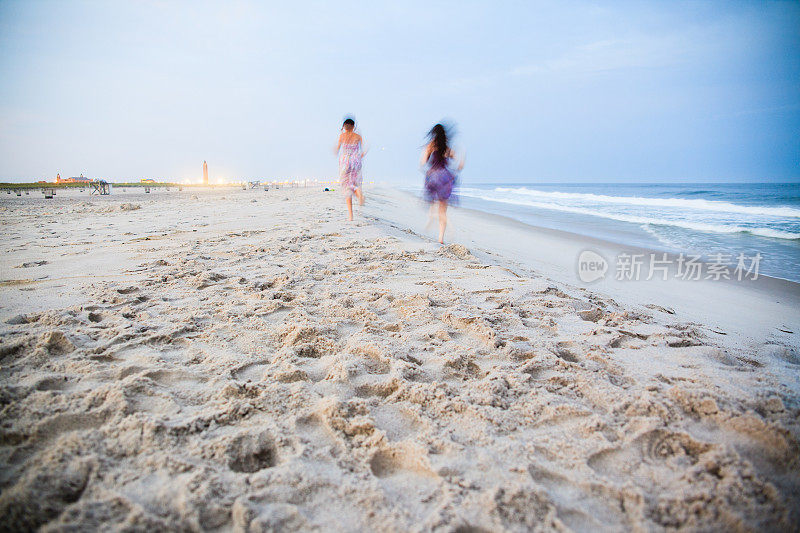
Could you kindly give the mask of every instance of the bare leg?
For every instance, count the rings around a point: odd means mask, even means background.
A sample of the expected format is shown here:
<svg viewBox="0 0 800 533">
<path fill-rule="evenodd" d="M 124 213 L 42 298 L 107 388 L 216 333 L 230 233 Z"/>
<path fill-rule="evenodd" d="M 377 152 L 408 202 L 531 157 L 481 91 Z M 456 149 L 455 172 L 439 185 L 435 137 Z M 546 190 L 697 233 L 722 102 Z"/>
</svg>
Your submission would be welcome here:
<svg viewBox="0 0 800 533">
<path fill-rule="evenodd" d="M 360 187 L 355 190 L 355 193 L 359 201 L 359 205 L 364 205 L 364 196 L 362 191 Z"/>
<path fill-rule="evenodd" d="M 353 214 L 352 199 L 351 195 L 346 198 L 346 202 L 348 213 L 348 220 L 351 221 L 353 220 Z"/>
<path fill-rule="evenodd" d="M 446 213 L 447 209 L 447 205 L 446 201 L 440 201 L 439 204 L 439 243 L 443 244 L 443 239 L 447 223 L 447 215 Z"/>
<path fill-rule="evenodd" d="M 428 215 L 428 219 L 425 227 L 426 231 L 429 230 L 434 222 L 434 215 L 436 207 L 436 203 L 431 203 L 430 206 Z"/>
</svg>

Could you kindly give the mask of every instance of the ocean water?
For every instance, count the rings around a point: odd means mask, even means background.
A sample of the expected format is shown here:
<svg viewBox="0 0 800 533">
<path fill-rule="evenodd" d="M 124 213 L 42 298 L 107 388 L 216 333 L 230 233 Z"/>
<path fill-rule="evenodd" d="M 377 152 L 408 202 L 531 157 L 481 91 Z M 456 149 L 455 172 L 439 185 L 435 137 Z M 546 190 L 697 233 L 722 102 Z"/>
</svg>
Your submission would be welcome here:
<svg viewBox="0 0 800 533">
<path fill-rule="evenodd" d="M 660 251 L 698 255 L 707 258 L 720 254 L 735 264 L 739 253 L 749 257 L 761 254 L 758 273 L 800 282 L 800 183 L 764 184 L 559 184 L 506 183 L 478 184 L 470 183 L 461 185 L 458 191 L 461 206 L 507 216 L 535 226 L 557 229 L 628 245 L 639 246 Z"/>
</svg>

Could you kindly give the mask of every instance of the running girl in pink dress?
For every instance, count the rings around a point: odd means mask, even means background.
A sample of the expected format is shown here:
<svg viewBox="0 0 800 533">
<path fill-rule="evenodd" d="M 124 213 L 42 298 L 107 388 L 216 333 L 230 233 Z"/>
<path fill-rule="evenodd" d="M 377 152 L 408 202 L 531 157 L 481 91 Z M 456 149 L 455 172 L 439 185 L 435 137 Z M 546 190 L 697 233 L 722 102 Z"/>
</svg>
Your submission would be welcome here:
<svg viewBox="0 0 800 533">
<path fill-rule="evenodd" d="M 339 155 L 339 175 L 340 185 L 344 194 L 348 212 L 348 220 L 353 221 L 352 198 L 353 194 L 357 197 L 360 205 L 364 205 L 364 197 L 362 191 L 362 178 L 361 174 L 362 160 L 366 153 L 363 147 L 363 138 L 355 131 L 355 121 L 351 118 L 347 118 L 343 124 L 341 133 L 338 140 L 336 151 Z"/>
</svg>

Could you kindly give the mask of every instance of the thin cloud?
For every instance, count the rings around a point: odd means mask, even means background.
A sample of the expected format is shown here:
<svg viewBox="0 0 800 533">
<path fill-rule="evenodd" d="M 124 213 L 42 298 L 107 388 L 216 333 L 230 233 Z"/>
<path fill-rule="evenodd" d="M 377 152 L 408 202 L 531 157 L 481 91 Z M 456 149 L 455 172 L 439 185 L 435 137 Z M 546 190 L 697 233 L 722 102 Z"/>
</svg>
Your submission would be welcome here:
<svg viewBox="0 0 800 533">
<path fill-rule="evenodd" d="M 528 76 L 557 73 L 587 75 L 629 69 L 658 68 L 678 64 L 682 61 L 687 50 L 680 39 L 671 36 L 658 38 L 651 37 L 635 39 L 608 39 L 577 46 L 564 54 L 535 63 L 518 66 L 510 70 L 511 76 Z"/>
</svg>

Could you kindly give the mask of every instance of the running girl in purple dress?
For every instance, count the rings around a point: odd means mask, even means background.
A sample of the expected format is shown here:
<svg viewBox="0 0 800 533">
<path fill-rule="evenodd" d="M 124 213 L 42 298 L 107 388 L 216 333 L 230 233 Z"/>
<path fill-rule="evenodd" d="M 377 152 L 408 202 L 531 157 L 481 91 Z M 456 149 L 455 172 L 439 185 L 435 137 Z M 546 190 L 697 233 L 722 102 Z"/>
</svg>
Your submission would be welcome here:
<svg viewBox="0 0 800 533">
<path fill-rule="evenodd" d="M 427 165 L 424 187 L 424 195 L 426 200 L 431 203 L 431 213 L 438 205 L 439 227 L 439 243 L 443 243 L 443 238 L 447 223 L 447 206 L 454 201 L 453 191 L 456 183 L 457 175 L 450 170 L 450 162 L 455 158 L 455 154 L 448 144 L 448 136 L 446 128 L 441 124 L 436 124 L 428 134 L 429 141 L 423 150 L 420 163 L 423 167 Z M 463 157 L 457 166 L 457 172 L 462 171 L 464 164 Z"/>
<path fill-rule="evenodd" d="M 352 196 L 354 195 L 359 199 L 359 205 L 364 205 L 364 197 L 362 191 L 362 178 L 361 174 L 362 160 L 366 153 L 363 147 L 363 138 L 355 131 L 355 121 L 351 118 L 347 118 L 343 124 L 335 151 L 339 154 L 339 175 L 340 185 L 344 194 L 348 212 L 348 220 L 353 221 Z"/>
</svg>

